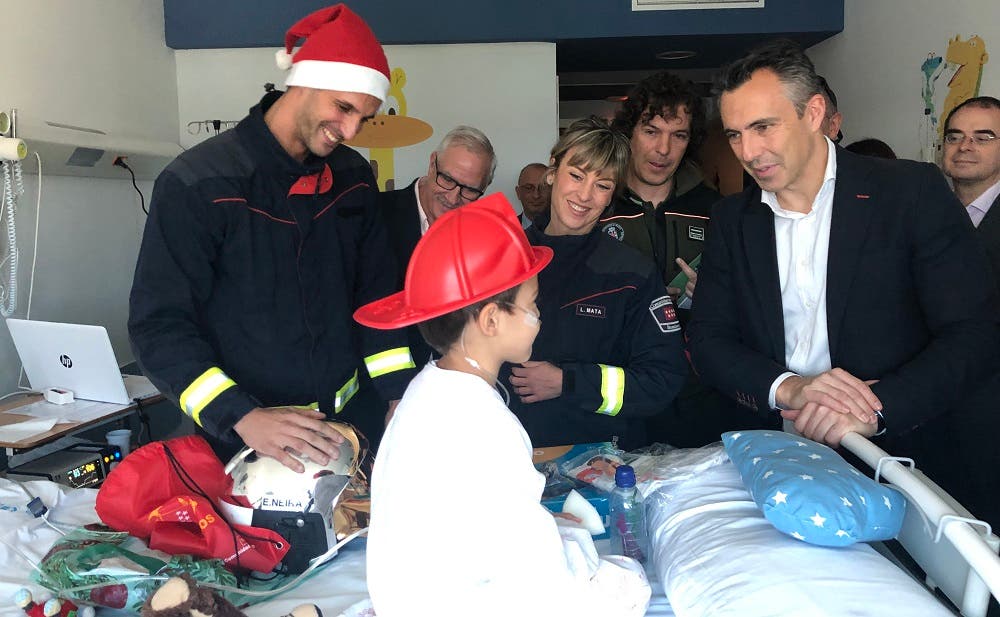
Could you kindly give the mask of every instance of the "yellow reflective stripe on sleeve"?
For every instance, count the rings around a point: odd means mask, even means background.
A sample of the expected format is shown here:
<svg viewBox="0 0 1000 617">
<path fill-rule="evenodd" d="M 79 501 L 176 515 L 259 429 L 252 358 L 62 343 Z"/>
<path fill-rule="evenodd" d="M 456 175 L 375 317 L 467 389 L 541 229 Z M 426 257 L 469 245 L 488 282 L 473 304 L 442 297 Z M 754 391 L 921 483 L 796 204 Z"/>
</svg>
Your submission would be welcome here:
<svg viewBox="0 0 1000 617">
<path fill-rule="evenodd" d="M 625 374 L 622 368 L 603 364 L 599 364 L 601 371 L 601 393 L 603 400 L 602 406 L 596 412 L 604 415 L 615 416 L 620 412 L 623 404 Z"/>
<path fill-rule="evenodd" d="M 219 367 L 212 367 L 192 382 L 182 393 L 180 397 L 180 405 L 183 411 L 193 419 L 201 427 L 200 416 L 201 411 L 224 391 L 229 388 L 236 385 Z"/>
<path fill-rule="evenodd" d="M 353 375 L 336 393 L 334 404 L 335 404 L 334 413 L 339 414 L 347 403 L 359 389 L 358 372 L 356 369 Z"/>
<path fill-rule="evenodd" d="M 415 365 L 408 347 L 401 347 L 381 352 L 364 358 L 369 375 L 373 378 L 392 372 L 409 368 L 414 368 Z"/>
</svg>

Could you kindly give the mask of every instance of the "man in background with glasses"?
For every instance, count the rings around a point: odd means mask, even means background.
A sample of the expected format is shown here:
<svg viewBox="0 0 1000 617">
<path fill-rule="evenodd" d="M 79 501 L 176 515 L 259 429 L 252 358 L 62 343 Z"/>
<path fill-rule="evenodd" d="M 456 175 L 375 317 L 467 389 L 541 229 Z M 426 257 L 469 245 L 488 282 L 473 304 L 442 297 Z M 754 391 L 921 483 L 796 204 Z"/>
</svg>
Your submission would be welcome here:
<svg viewBox="0 0 1000 617">
<path fill-rule="evenodd" d="M 1000 102 L 997 98 L 984 96 L 967 100 L 950 112 L 945 123 L 943 151 L 943 166 L 945 174 L 951 179 L 954 192 L 968 213 L 990 258 L 994 275 L 1000 285 L 1000 206 L 1000 151 Z"/>
<path fill-rule="evenodd" d="M 497 162 L 493 147 L 486 135 L 476 128 L 462 125 L 450 131 L 430 156 L 427 174 L 402 189 L 379 193 L 378 202 L 388 233 L 389 242 L 397 262 L 398 281 L 397 288 L 402 289 L 408 262 L 418 241 L 433 223 L 445 213 L 479 199 L 492 181 Z M 427 362 L 433 352 L 414 326 L 407 329 L 413 358 L 419 368 Z"/>
<path fill-rule="evenodd" d="M 942 165 L 944 172 L 952 181 L 952 187 L 959 201 L 965 208 L 976 230 L 975 234 L 988 256 L 994 279 L 1000 288 L 1000 138 L 1000 99 L 983 96 L 966 100 L 951 111 L 945 121 Z M 958 447 L 982 450 L 984 465 L 979 469 L 959 474 L 969 486 L 966 490 L 979 495 L 990 495 L 983 501 L 989 504 L 973 512 L 996 527 L 1000 522 L 1000 507 L 995 499 L 996 485 L 994 481 L 996 454 L 986 455 L 989 445 L 984 445 L 980 436 L 992 436 L 996 431 L 995 413 L 972 415 L 957 433 Z M 976 391 L 962 404 L 969 408 L 995 411 L 1000 395 L 1000 374 L 994 373 L 987 383 Z M 995 601 L 991 606 L 991 616 L 996 608 Z"/>
</svg>

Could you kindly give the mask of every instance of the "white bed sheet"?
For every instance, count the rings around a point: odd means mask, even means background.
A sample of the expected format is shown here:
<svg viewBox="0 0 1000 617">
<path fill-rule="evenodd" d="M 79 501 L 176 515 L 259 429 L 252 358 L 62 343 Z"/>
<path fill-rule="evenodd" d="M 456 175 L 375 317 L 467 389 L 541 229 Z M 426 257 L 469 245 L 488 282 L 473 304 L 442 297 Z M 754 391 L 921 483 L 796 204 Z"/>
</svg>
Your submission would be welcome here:
<svg viewBox="0 0 1000 617">
<path fill-rule="evenodd" d="M 274 598 L 255 604 L 244 611 L 248 617 L 273 617 L 286 614 L 297 605 L 304 603 L 316 603 L 326 616 L 361 617 L 367 598 L 364 541 L 360 539 L 351 543 L 330 563 L 296 587 Z M 31 562 L 37 564 L 57 539 L 60 534 L 29 514 L 25 506 L 27 498 L 14 482 L 0 478 L 0 536 L 6 543 L 0 543 L 0 598 L 11 598 L 20 587 L 28 587 L 37 598 L 52 596 L 50 591 L 30 581 Z M 50 510 L 49 519 L 66 529 L 99 521 L 94 508 L 97 491 L 92 489 L 70 489 L 48 481 L 35 481 L 22 484 L 35 496 L 41 497 Z M 647 567 L 653 589 L 653 599 L 646 617 L 674 617 L 660 585 Z M 0 601 L 0 617 L 24 617 L 23 612 L 12 602 Z M 101 609 L 99 615 L 117 615 L 125 612 Z M 430 538 L 428 549 L 432 550 L 434 543 L 446 540 Z M 598 543 L 599 550 L 608 548 L 608 543 Z"/>
<path fill-rule="evenodd" d="M 695 478 L 663 483 L 647 503 L 655 567 L 653 577 L 662 585 L 678 617 L 738 615 L 744 617 L 785 615 L 821 617 L 825 615 L 920 615 L 924 617 L 952 614 L 919 583 L 865 543 L 843 548 L 827 548 L 807 544 L 778 532 L 763 516 L 746 491 L 734 464 L 718 457 L 713 465 L 705 466 L 703 461 L 713 459 L 707 447 Z"/>
</svg>

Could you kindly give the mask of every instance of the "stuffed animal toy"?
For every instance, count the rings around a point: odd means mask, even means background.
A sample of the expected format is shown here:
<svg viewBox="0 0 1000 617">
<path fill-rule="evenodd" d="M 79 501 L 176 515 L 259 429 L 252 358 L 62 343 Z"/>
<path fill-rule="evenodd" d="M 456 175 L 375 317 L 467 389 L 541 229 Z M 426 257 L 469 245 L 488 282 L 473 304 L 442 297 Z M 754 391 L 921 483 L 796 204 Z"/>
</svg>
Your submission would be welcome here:
<svg viewBox="0 0 1000 617">
<path fill-rule="evenodd" d="M 61 600 L 53 597 L 41 604 L 35 602 L 30 591 L 24 587 L 15 592 L 14 601 L 29 617 L 94 617 L 95 611 L 93 607 L 86 606 L 81 608 L 69 600 Z"/>
<path fill-rule="evenodd" d="M 141 612 L 141 617 L 246 617 L 242 611 L 220 595 L 206 587 L 199 587 L 194 579 L 185 573 L 180 576 L 169 579 L 147 600 Z M 322 613 L 318 607 L 312 604 L 303 604 L 293 609 L 290 614 L 283 617 L 322 617 Z"/>
</svg>

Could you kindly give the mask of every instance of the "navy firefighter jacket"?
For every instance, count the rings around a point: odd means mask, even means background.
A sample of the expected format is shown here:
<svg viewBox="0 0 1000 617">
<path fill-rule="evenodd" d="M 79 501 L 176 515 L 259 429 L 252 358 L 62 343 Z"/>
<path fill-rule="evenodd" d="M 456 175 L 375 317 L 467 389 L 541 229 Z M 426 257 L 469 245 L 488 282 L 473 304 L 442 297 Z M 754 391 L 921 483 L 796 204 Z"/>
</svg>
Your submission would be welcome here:
<svg viewBox="0 0 1000 617">
<path fill-rule="evenodd" d="M 532 245 L 550 246 L 555 253 L 552 262 L 539 273 L 539 296 L 537 302 L 541 316 L 541 329 L 533 345 L 532 360 L 552 362 L 563 370 L 563 393 L 555 399 L 523 404 L 511 388 L 511 406 L 536 447 L 608 441 L 617 435 L 621 448 L 630 449 L 647 444 L 645 418 L 667 409 L 687 376 L 687 363 L 683 355 L 680 328 L 673 305 L 651 259 L 596 229 L 584 236 L 548 236 L 543 232 L 547 219 L 525 230 Z M 505 366 L 501 379 L 509 389 L 510 367 Z"/>
<path fill-rule="evenodd" d="M 255 406 L 316 405 L 329 416 L 340 413 L 358 388 L 360 371 L 367 370 L 384 400 L 400 398 L 414 367 L 403 331 L 378 331 L 355 324 L 351 315 L 359 305 L 395 292 L 395 268 L 375 203 L 376 187 L 369 165 L 357 152 L 340 145 L 325 160 L 310 156 L 303 165 L 288 155 L 267 128 L 263 114 L 279 93 L 271 93 L 234 128 L 185 151 L 162 172 L 155 184 L 130 296 L 129 331 L 134 353 L 143 371 L 158 388 L 211 436 L 227 444 L 239 441 L 231 427 Z"/>
</svg>

